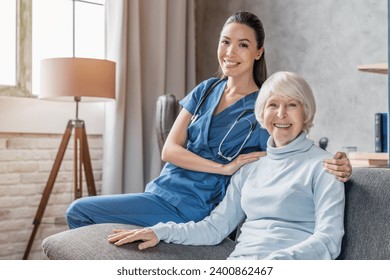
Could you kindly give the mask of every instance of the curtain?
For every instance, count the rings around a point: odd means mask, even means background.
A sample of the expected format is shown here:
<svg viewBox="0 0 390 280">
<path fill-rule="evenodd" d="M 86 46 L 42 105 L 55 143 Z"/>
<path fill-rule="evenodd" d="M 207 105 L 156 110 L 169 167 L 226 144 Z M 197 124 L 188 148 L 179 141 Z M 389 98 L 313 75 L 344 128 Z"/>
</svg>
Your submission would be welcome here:
<svg viewBox="0 0 390 280">
<path fill-rule="evenodd" d="M 191 89 L 195 86 L 195 54 L 194 5 L 193 0 L 106 0 L 106 58 L 116 62 L 116 101 L 105 105 L 105 126 L 103 138 L 103 163 L 102 194 L 107 194 L 137 192 L 143 192 L 145 185 L 159 174 L 161 166 L 160 154 L 155 133 L 155 109 L 158 96 L 171 93 L 180 99 Z"/>
</svg>

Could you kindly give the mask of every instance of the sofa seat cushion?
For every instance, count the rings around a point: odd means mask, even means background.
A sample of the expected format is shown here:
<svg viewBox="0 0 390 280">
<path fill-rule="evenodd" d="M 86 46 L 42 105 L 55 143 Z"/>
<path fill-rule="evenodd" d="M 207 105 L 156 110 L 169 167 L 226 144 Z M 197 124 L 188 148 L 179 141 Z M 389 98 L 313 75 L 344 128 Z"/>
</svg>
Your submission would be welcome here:
<svg viewBox="0 0 390 280">
<path fill-rule="evenodd" d="M 62 260 L 100 260 L 104 259 L 111 260 L 124 260 L 128 259 L 137 260 L 183 260 L 192 259 L 196 260 L 205 259 L 217 260 L 226 259 L 234 249 L 236 243 L 230 239 L 226 239 L 220 244 L 216 246 L 188 246 L 172 244 L 168 244 L 161 242 L 155 247 L 142 251 L 137 248 L 139 242 L 128 244 L 118 247 L 108 242 L 106 237 L 111 234 L 113 229 L 129 229 L 140 228 L 136 226 L 121 224 L 96 224 L 66 231 L 47 237 L 42 244 L 43 250 L 49 259 Z"/>
</svg>

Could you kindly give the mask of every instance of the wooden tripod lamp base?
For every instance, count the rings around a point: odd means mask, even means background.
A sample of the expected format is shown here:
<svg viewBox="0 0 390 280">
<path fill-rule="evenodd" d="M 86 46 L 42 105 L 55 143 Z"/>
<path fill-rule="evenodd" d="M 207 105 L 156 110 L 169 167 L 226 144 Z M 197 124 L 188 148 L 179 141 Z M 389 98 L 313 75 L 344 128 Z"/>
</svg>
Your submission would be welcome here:
<svg viewBox="0 0 390 280">
<path fill-rule="evenodd" d="M 50 196 L 71 135 L 74 129 L 74 199 L 82 197 L 82 189 L 83 169 L 85 172 L 85 178 L 89 195 L 96 195 L 96 192 L 91 163 L 84 121 L 78 119 L 78 105 L 80 101 L 99 102 L 111 100 L 115 100 L 115 70 L 116 66 L 115 62 L 104 59 L 81 58 L 75 57 L 73 52 L 73 57 L 48 58 L 41 61 L 41 82 L 40 86 L 39 99 L 76 102 L 76 119 L 69 121 L 61 142 L 56 158 L 45 188 L 35 217 L 33 223 L 34 227 L 31 234 L 23 259 L 27 259 Z"/>
<path fill-rule="evenodd" d="M 75 120 L 70 120 L 68 123 L 64 134 L 56 157 L 39 205 L 33 223 L 34 227 L 31 234 L 30 238 L 23 257 L 24 260 L 28 259 L 29 254 L 39 226 L 40 225 L 55 182 L 58 173 L 72 133 L 74 129 L 74 199 L 82 198 L 82 181 L 83 177 L 82 174 L 84 169 L 88 193 L 91 197 L 96 195 L 96 191 L 88 145 L 84 121 L 77 119 Z"/>
</svg>

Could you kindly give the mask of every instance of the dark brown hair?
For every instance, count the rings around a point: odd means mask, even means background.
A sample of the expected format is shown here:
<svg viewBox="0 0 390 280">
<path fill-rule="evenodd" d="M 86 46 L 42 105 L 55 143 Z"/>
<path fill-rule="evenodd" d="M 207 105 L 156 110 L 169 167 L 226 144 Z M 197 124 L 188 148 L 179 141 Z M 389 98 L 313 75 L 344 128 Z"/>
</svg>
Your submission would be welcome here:
<svg viewBox="0 0 390 280">
<path fill-rule="evenodd" d="M 265 33 L 263 25 L 260 19 L 255 15 L 249 12 L 244 11 L 240 11 L 230 16 L 225 23 L 223 27 L 229 24 L 233 23 L 237 23 L 244 24 L 253 29 L 255 33 L 257 44 L 257 49 L 263 48 L 265 37 Z M 265 58 L 264 52 L 259 60 L 255 60 L 253 70 L 253 77 L 257 86 L 260 88 L 267 78 L 268 74 Z M 219 73 L 223 76 L 221 69 L 220 69 Z"/>
</svg>

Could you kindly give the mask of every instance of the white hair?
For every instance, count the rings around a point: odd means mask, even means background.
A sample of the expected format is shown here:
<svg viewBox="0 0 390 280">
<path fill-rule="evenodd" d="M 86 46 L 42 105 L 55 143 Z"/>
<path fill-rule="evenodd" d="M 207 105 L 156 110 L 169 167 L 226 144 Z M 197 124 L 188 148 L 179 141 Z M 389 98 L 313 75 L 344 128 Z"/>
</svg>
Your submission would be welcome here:
<svg viewBox="0 0 390 280">
<path fill-rule="evenodd" d="M 314 96 L 310 87 L 304 79 L 296 73 L 283 71 L 285 72 L 277 72 L 271 75 L 263 84 L 259 92 L 259 94 L 255 104 L 255 112 L 256 118 L 264 128 L 264 113 L 265 105 L 269 98 L 275 94 L 291 98 L 300 102 L 303 106 L 305 117 L 303 130 L 308 132 L 313 125 L 313 121 L 316 110 L 316 105 Z"/>
</svg>

